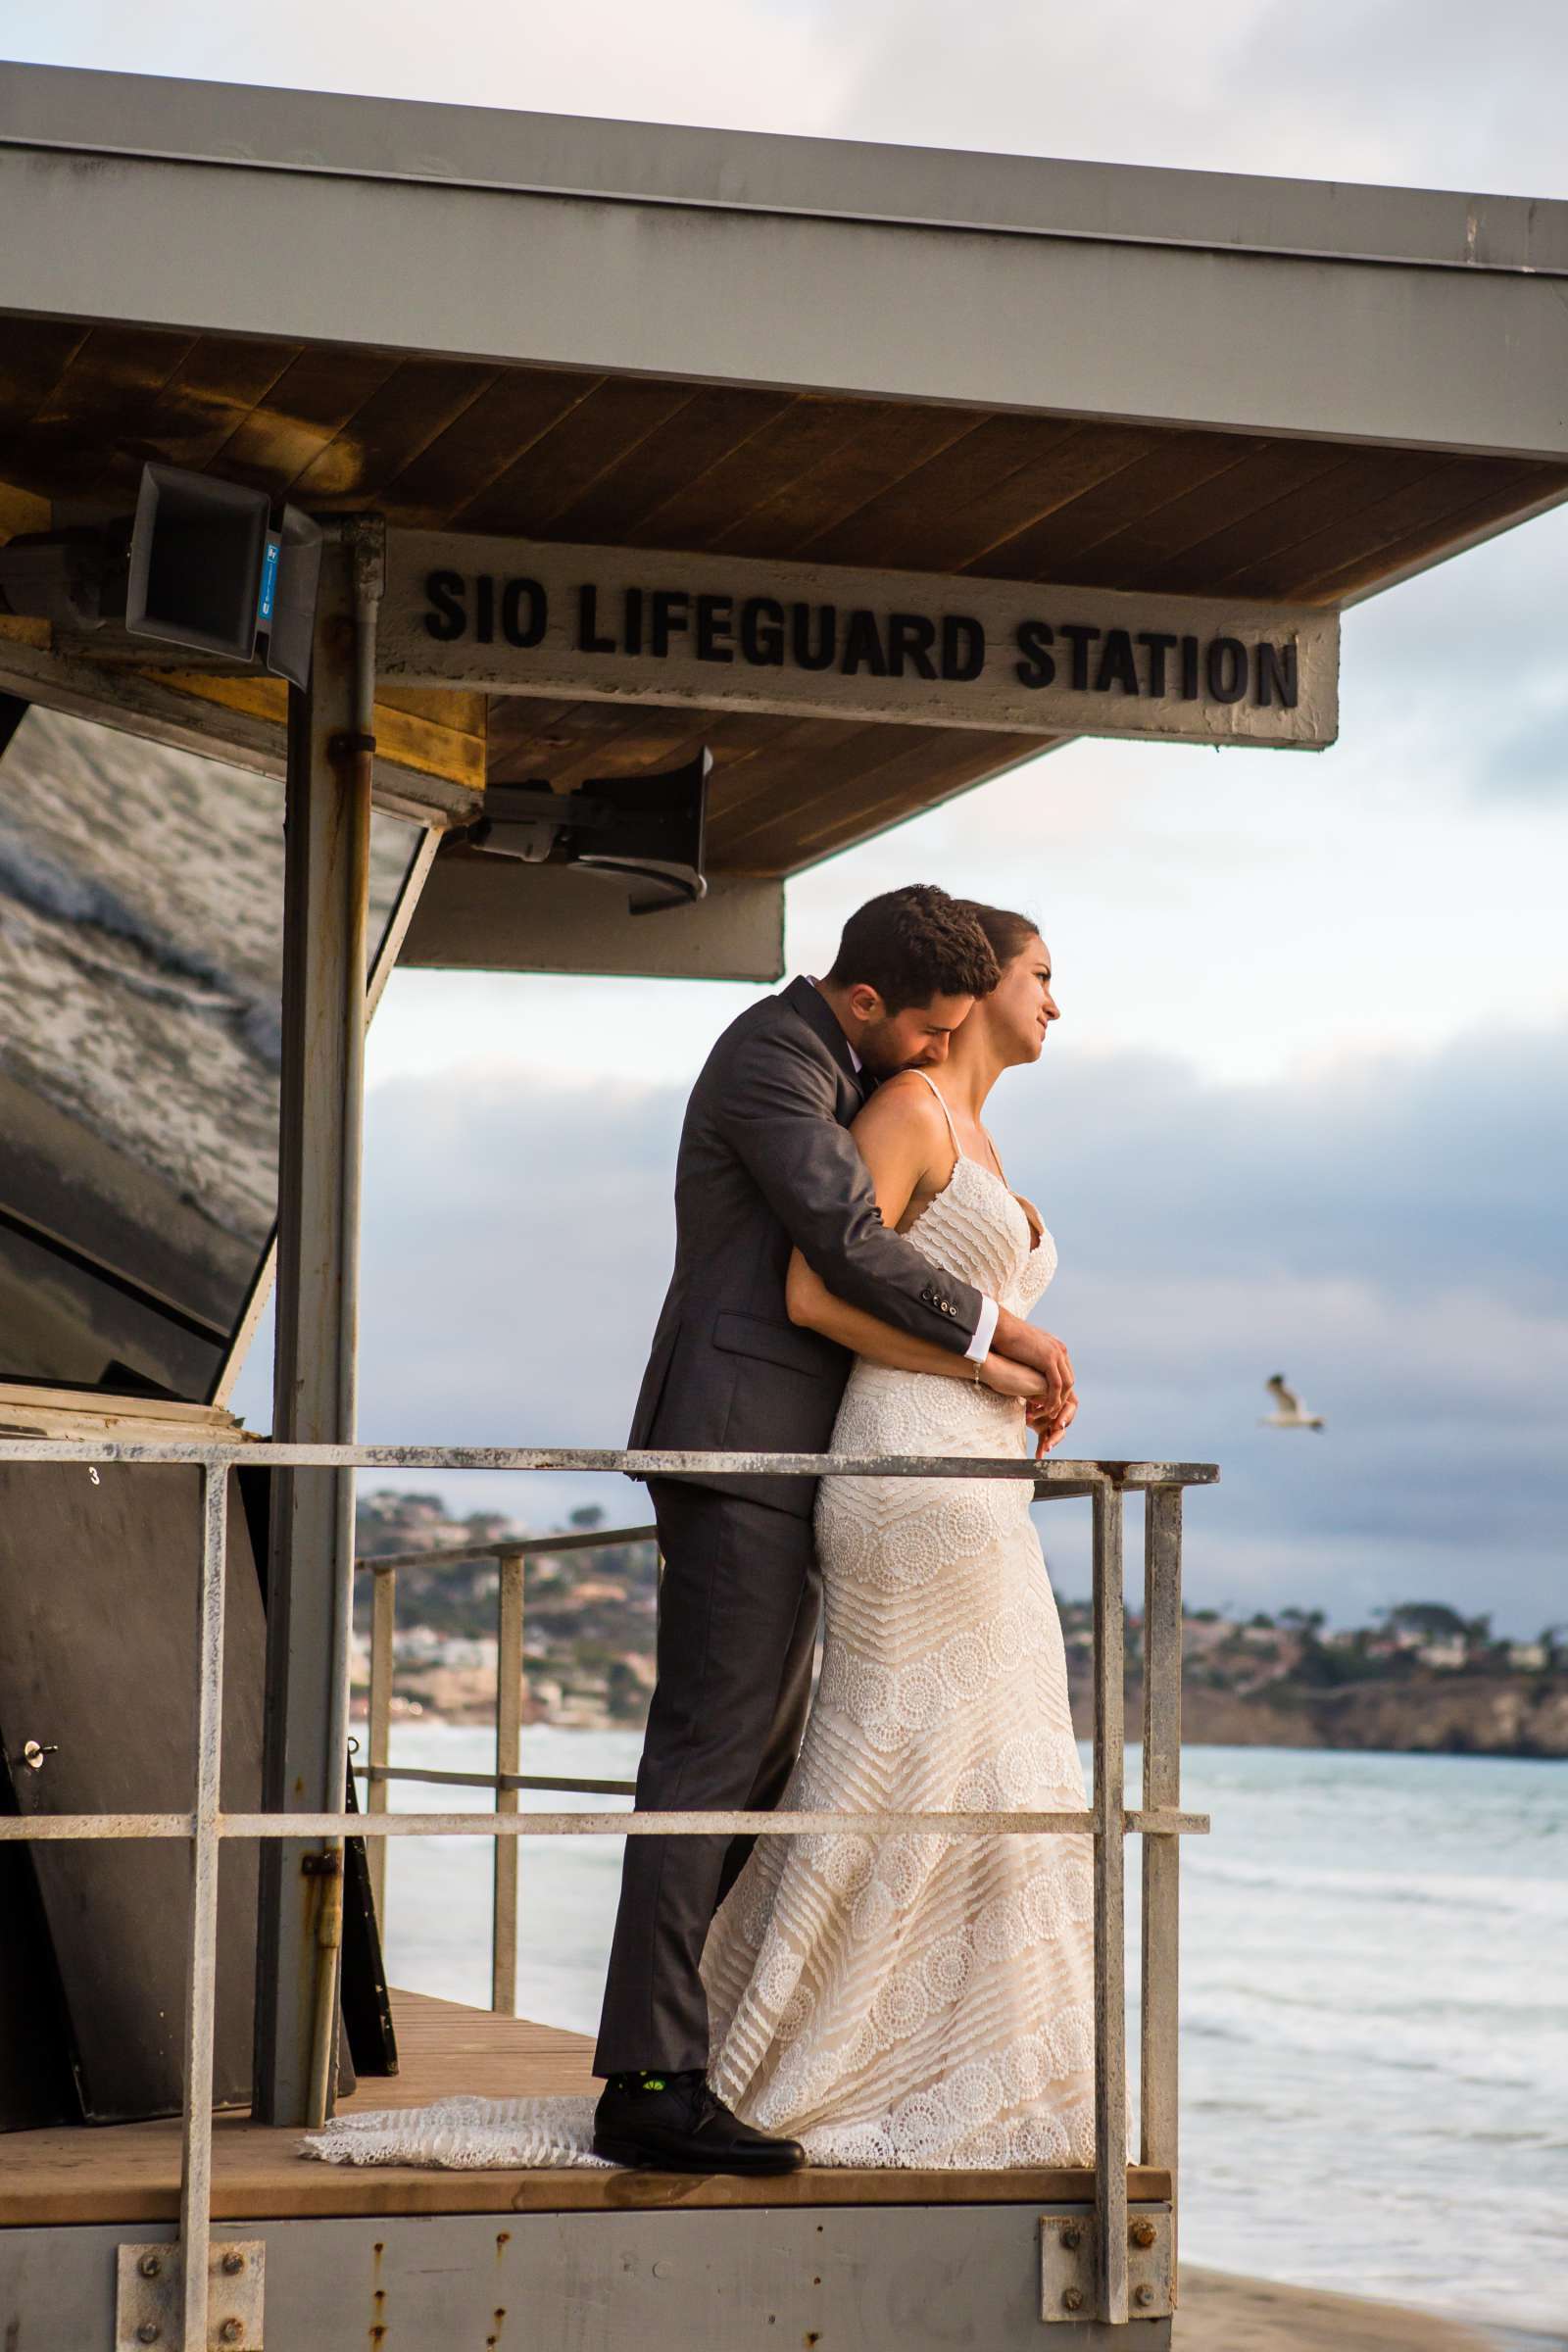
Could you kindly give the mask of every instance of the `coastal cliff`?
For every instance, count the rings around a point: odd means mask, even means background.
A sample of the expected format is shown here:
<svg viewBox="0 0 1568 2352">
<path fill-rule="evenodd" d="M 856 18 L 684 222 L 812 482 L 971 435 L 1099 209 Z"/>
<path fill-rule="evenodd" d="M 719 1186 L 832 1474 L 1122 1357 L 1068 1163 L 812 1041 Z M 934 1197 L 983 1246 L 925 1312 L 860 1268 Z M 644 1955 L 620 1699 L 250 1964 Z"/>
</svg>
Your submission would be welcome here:
<svg viewBox="0 0 1568 2352">
<path fill-rule="evenodd" d="M 1290 1608 L 1241 1619 L 1207 1607 L 1183 1612 L 1183 1739 L 1188 1745 L 1266 1745 L 1568 1759 L 1568 1629 L 1552 1626 L 1532 1642 L 1497 1638 L 1486 1616 L 1467 1618 L 1442 1602 L 1407 1602 L 1384 1611 L 1375 1625 L 1328 1630 L 1321 1610 Z M 524 1720 L 579 1729 L 641 1729 L 653 1689 L 658 1566 L 653 1544 L 611 1530 L 597 1540 L 598 1512 L 578 1511 L 565 1549 L 530 1555 L 526 1574 Z M 498 1516 L 453 1519 L 439 1496 L 384 1492 L 360 1498 L 360 1555 L 429 1551 L 430 1562 L 399 1571 L 394 1660 L 394 1710 L 459 1721 L 490 1722 L 495 1707 L 497 1569 L 493 1555 L 463 1555 L 464 1544 L 493 1546 L 517 1531 Z M 1087 1598 L 1058 1594 L 1074 1722 L 1084 1739 L 1092 1726 L 1093 1615 Z M 1141 1736 L 1143 1623 L 1130 1610 L 1126 1630 L 1128 1738 Z M 368 1656 L 368 1577 L 359 1579 L 356 1679 L 363 1698 Z"/>
<path fill-rule="evenodd" d="M 1568 1672 L 1531 1676 L 1449 1675 L 1363 1683 L 1334 1690 L 1307 1690 L 1283 1684 L 1247 1693 L 1200 1686 L 1183 1689 L 1182 1730 L 1184 1745 L 1259 1745 L 1568 1759 Z M 1091 1712 L 1088 1679 L 1072 1678 L 1073 1717 L 1082 1737 L 1088 1737 Z M 1142 1711 L 1142 1686 L 1134 1681 L 1127 1690 L 1128 1738 L 1140 1736 Z"/>
</svg>

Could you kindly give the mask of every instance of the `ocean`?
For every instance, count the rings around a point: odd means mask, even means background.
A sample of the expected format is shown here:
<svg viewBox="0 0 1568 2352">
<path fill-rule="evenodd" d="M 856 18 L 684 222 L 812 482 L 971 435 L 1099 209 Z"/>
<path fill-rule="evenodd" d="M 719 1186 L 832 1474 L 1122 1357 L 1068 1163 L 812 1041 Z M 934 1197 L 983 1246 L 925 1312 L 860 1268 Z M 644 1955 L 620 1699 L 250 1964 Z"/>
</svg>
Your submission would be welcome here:
<svg viewBox="0 0 1568 2352">
<path fill-rule="evenodd" d="M 1181 2244 L 1194 2264 L 1382 2298 L 1557 2341 L 1568 2303 L 1568 1770 L 1554 1762 L 1204 1746 L 1184 1753 L 1184 1804 L 1212 1815 L 1212 1835 L 1184 1840 Z M 551 2024 L 593 2032 L 618 1884 L 620 1839 L 526 1839 L 522 1846 L 518 2012 Z M 386 1942 L 392 1983 L 481 2006 L 489 2000 L 490 1848 L 469 1840 L 407 1839 L 390 1844 Z M 628 1779 L 635 1773 L 639 1735 L 530 1728 L 522 1769 L 543 1774 Z M 393 1762 L 446 1770 L 488 1770 L 494 1749 L 484 1729 L 410 1722 L 394 1726 Z M 473 1792 L 392 1784 L 399 1808 L 464 1809 Z M 1130 1855 L 1129 1971 L 1137 1983 L 1136 1854 Z M 609 1807 L 612 1800 L 536 1797 L 523 1802 Z"/>
</svg>

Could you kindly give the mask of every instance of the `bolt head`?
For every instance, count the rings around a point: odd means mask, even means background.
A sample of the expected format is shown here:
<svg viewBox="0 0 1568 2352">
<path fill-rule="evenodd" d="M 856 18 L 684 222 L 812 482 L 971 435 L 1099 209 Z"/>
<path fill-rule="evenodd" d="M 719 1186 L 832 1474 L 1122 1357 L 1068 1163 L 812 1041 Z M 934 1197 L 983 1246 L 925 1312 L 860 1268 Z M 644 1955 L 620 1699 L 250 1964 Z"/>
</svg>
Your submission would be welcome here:
<svg viewBox="0 0 1568 2352">
<path fill-rule="evenodd" d="M 1068 2250 L 1076 2250 L 1082 2244 L 1082 2231 L 1077 2226 L 1065 2229 L 1061 2234 L 1061 2245 Z"/>
<path fill-rule="evenodd" d="M 244 2269 L 244 2257 L 236 2250 L 231 2248 L 223 2253 L 221 2260 L 221 2269 L 225 2275 L 234 2276 Z"/>
<path fill-rule="evenodd" d="M 1153 2300 L 1153 2288 L 1147 2283 L 1142 2283 L 1137 2286 L 1134 2295 L 1134 2301 L 1141 2306 L 1146 2306 Z"/>
<path fill-rule="evenodd" d="M 149 2321 L 140 2324 L 136 2331 L 138 2343 L 151 2345 L 158 2341 L 161 2331 L 157 2323 Z"/>
<path fill-rule="evenodd" d="M 1142 2248 L 1149 2248 L 1154 2244 L 1156 2233 L 1155 2227 L 1152 2221 L 1145 2219 L 1136 2222 L 1131 2226 L 1130 2236 L 1132 2243 Z"/>
<path fill-rule="evenodd" d="M 137 2266 L 140 2276 L 149 2279 L 158 2278 L 162 2271 L 162 2259 L 157 2253 L 147 2252 L 141 2257 Z"/>
<path fill-rule="evenodd" d="M 239 2343 L 243 2332 L 242 2324 L 238 2319 L 231 2317 L 223 2322 L 219 2331 L 220 2340 L 225 2343 Z"/>
<path fill-rule="evenodd" d="M 1077 2286 L 1069 2286 L 1064 2290 L 1062 2299 L 1064 2307 L 1070 2311 L 1077 2311 L 1082 2307 L 1083 2299 L 1082 2291 Z"/>
</svg>

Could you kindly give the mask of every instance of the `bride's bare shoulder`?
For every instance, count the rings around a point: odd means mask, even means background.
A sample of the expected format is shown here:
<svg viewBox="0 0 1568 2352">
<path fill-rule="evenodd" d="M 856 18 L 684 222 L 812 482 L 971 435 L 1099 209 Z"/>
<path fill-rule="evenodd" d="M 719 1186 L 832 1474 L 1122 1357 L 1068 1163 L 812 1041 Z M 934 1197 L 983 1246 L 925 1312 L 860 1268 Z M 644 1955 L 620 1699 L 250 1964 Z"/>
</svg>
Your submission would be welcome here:
<svg viewBox="0 0 1568 2352">
<path fill-rule="evenodd" d="M 866 1102 L 865 1112 L 879 1111 L 884 1117 L 931 1119 L 942 1125 L 942 1111 L 931 1083 L 917 1070 L 907 1069 L 893 1074 L 879 1083 Z"/>
<path fill-rule="evenodd" d="M 879 1084 L 854 1121 L 857 1137 L 928 1139 L 946 1131 L 942 1110 L 930 1085 L 913 1069 L 893 1075 Z"/>
</svg>

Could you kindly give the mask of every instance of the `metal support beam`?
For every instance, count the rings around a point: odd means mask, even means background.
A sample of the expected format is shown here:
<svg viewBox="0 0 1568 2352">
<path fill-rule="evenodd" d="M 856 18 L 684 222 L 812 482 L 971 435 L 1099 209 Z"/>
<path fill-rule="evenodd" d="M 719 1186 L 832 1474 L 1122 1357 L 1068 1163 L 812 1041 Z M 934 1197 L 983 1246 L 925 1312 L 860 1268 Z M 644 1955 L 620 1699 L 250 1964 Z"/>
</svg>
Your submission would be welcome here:
<svg viewBox="0 0 1568 2352">
<path fill-rule="evenodd" d="M 1171 2274 L 1174 2299 L 1178 2273 L 1176 2195 L 1178 2130 L 1179 1905 L 1180 1852 L 1177 1838 L 1146 1838 L 1142 1853 L 1141 2081 L 1140 2117 L 1142 2162 L 1170 2169 L 1172 2180 Z M 1146 1811 L 1180 1807 L 1182 1632 L 1181 1550 L 1183 1490 L 1178 1486 L 1158 1486 L 1145 1495 L 1143 1800 Z"/>
<path fill-rule="evenodd" d="M 184 2023 L 184 2105 L 181 2129 L 179 2292 L 183 2352 L 207 2352 L 214 2059 L 214 1990 L 217 1973 L 222 1728 L 222 1691 L 228 1470 L 211 1465 L 202 1471 L 203 1544 L 198 1592 L 198 1692 L 191 1856 L 191 1910 Z"/>
<path fill-rule="evenodd" d="M 396 1570 L 391 1568 L 375 1573 L 372 1584 L 369 1682 L 368 1713 L 368 1778 L 367 1810 L 373 1815 L 386 1812 L 388 1803 L 387 1772 L 390 1760 L 390 1729 L 396 1599 Z M 386 1924 L 386 1842 L 378 1839 L 368 1847 L 368 1866 L 378 1930 L 384 1948 Z"/>
<path fill-rule="evenodd" d="M 392 971 L 399 961 L 408 930 L 432 868 L 441 836 L 436 827 L 427 827 L 412 858 L 398 899 L 383 928 L 369 971 L 365 1004 L 366 1026 L 371 1022 Z M 276 1236 L 274 1231 L 230 1342 L 224 1364 L 208 1402 L 226 1407 L 273 1289 L 276 1270 Z"/>
<path fill-rule="evenodd" d="M 519 1550 L 502 1554 L 499 1573 L 496 1752 L 496 1811 L 514 1814 L 518 1809 L 518 1788 L 505 1785 L 502 1776 L 518 1777 L 524 1690 L 523 1658 L 524 1556 Z M 498 1837 L 494 1850 L 493 1892 L 492 2011 L 515 2015 L 517 1959 L 518 1840 Z"/>
<path fill-rule="evenodd" d="M 290 693 L 286 839 L 274 1435 L 285 1441 L 351 1443 L 355 1432 L 359 1231 L 375 606 L 379 596 L 380 526 L 353 517 L 324 551 L 310 690 Z M 353 1558 L 353 1472 L 294 1467 L 274 1478 L 269 1595 L 265 1803 L 280 1811 L 336 1812 L 344 1806 Z M 331 2105 L 338 1955 L 329 1938 L 341 1888 L 341 1840 L 269 1846 L 264 1856 L 259 1932 L 254 2108 L 260 2120 L 287 2126 L 318 2121 Z"/>
<path fill-rule="evenodd" d="M 1095 2221 L 1098 2319 L 1119 2326 L 1129 2318 L 1126 2109 L 1125 1962 L 1123 1495 L 1108 1484 L 1093 1495 L 1093 1587 L 1095 1699 L 1094 1751 L 1095 1875 L 1095 2066 L 1096 2154 Z"/>
</svg>

